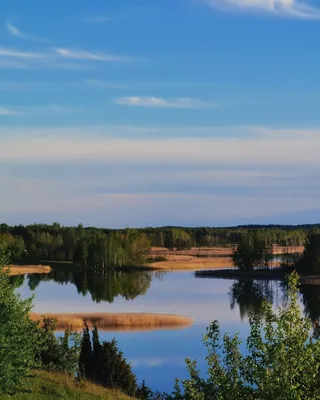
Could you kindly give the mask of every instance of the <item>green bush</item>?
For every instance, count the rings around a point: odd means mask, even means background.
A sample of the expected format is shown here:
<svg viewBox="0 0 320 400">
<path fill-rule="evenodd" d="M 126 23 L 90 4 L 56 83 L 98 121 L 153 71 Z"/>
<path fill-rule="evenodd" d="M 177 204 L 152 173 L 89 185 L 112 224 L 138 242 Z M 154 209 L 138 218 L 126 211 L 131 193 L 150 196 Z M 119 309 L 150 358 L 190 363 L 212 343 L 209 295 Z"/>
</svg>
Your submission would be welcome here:
<svg viewBox="0 0 320 400">
<path fill-rule="evenodd" d="M 251 332 L 247 340 L 247 350 L 244 356 L 240 350 L 240 342 L 238 335 L 232 336 L 225 334 L 221 342 L 218 321 L 213 322 L 209 328 L 204 338 L 207 349 L 208 378 L 201 377 L 195 361 L 187 360 L 187 367 L 191 378 L 176 383 L 175 392 L 167 398 L 174 400 L 263 400 L 314 400 L 320 398 L 319 376 L 320 358 L 320 342 L 311 338 L 310 333 L 311 324 L 308 319 L 301 317 L 297 289 L 298 277 L 295 273 L 290 276 L 289 287 L 289 302 L 286 308 L 275 314 L 270 303 L 264 303 L 264 321 L 259 315 L 253 314 L 249 318 Z"/>
<path fill-rule="evenodd" d="M 36 340 L 37 324 L 31 321 L 28 316 L 32 306 L 32 299 L 22 300 L 18 294 L 14 291 L 15 287 L 11 284 L 7 273 L 3 267 L 9 263 L 7 246 L 4 242 L 0 242 L 0 394 L 13 394 L 22 388 L 26 377 L 32 368 L 36 365 L 35 360 L 35 356 L 39 348 L 39 344 Z"/>
</svg>

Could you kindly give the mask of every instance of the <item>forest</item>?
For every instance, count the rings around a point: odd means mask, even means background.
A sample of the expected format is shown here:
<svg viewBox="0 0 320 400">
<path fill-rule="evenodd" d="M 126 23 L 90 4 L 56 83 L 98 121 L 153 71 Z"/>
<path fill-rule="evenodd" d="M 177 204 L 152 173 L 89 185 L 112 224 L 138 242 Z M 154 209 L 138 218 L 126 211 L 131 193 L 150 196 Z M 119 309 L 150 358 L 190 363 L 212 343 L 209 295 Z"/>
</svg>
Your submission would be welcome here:
<svg viewBox="0 0 320 400">
<path fill-rule="evenodd" d="M 169 227 L 130 229 L 110 229 L 90 227 L 85 227 L 81 224 L 75 227 L 61 226 L 58 222 L 50 225 L 41 224 L 10 226 L 3 223 L 0 226 L 0 238 L 6 242 L 10 251 L 12 261 L 33 263 L 42 261 L 69 262 L 84 266 L 92 266 L 104 269 L 143 264 L 147 261 L 150 247 L 165 247 L 171 249 L 187 249 L 192 247 L 215 246 L 226 246 L 237 244 L 242 236 L 254 230 L 262 237 L 267 245 L 276 244 L 284 246 L 299 246 L 304 244 L 308 231 L 319 225 L 283 226 L 278 225 L 262 226 L 244 226 L 220 228 L 216 227 L 197 227 L 193 228 Z"/>
</svg>

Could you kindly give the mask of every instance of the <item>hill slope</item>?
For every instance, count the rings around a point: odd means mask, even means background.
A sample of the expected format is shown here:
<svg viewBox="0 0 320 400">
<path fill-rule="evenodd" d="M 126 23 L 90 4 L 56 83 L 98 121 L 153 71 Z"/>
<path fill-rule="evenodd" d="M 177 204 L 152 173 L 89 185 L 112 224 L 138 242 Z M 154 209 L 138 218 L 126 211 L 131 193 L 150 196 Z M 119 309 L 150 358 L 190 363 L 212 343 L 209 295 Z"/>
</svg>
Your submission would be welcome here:
<svg viewBox="0 0 320 400">
<path fill-rule="evenodd" d="M 49 400 L 54 400 L 56 399 L 63 400 L 130 400 L 130 398 L 117 391 L 105 389 L 99 386 L 86 382 L 79 384 L 71 378 L 65 375 L 57 374 L 51 372 L 35 371 L 32 377 L 28 379 L 28 382 L 30 393 L 20 393 L 13 396 L 0 395 L 0 400 Z"/>
</svg>

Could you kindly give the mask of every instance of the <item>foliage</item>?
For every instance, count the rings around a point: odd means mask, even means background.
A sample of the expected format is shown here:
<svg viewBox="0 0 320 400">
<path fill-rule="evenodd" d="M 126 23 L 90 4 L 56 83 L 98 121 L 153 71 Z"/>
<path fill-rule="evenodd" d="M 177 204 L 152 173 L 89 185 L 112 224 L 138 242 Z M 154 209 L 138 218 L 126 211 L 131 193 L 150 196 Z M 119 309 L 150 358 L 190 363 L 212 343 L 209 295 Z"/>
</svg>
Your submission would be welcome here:
<svg viewBox="0 0 320 400">
<path fill-rule="evenodd" d="M 9 263 L 7 255 L 8 251 L 7 245 L 1 241 L 0 244 L 0 393 L 5 393 L 12 394 L 22 388 L 26 376 L 35 365 L 35 356 L 38 350 L 38 342 L 35 340 L 37 328 L 35 323 L 31 322 L 28 316 L 32 306 L 32 299 L 22 300 L 19 295 L 14 292 L 14 286 L 11 286 L 9 278 L 3 267 Z"/>
<path fill-rule="evenodd" d="M 233 247 L 232 254 L 232 259 L 234 266 L 242 270 L 250 271 L 257 267 L 269 267 L 273 257 L 272 252 L 272 247 L 268 245 L 264 239 L 258 234 L 255 232 L 252 234 L 241 235 L 239 241 L 237 245 Z"/>
<path fill-rule="evenodd" d="M 80 349 L 81 336 L 75 332 L 68 329 L 65 331 L 63 336 L 56 337 L 55 333 L 57 322 L 54 318 L 44 318 L 42 329 L 39 330 L 39 340 L 41 343 L 41 348 L 38 356 L 39 358 L 39 364 L 45 369 L 52 370 L 69 374 L 75 374 L 78 368 L 78 364 Z"/>
<path fill-rule="evenodd" d="M 208 379 L 201 378 L 195 361 L 186 360 L 190 378 L 176 384 L 175 392 L 168 398 L 176 400 L 213 400 L 217 399 L 240 400 L 263 399 L 291 400 L 318 399 L 320 395 L 320 390 L 318 382 L 320 357 L 320 342 L 312 340 L 309 336 L 310 324 L 308 319 L 301 317 L 298 301 L 298 292 L 297 287 L 298 277 L 294 272 L 289 279 L 289 302 L 286 308 L 275 314 L 270 303 L 265 303 L 264 321 L 259 315 L 252 314 L 249 319 L 251 332 L 247 340 L 247 352 L 243 355 L 240 350 L 240 342 L 238 335 L 232 336 L 225 334 L 221 342 L 218 321 L 213 322 L 209 328 L 204 338 L 208 351 L 207 361 L 208 365 Z"/>
<path fill-rule="evenodd" d="M 99 336 L 97 328 L 94 328 L 92 332 L 92 342 L 88 327 L 86 326 L 83 333 L 81 352 L 79 362 L 79 368 L 82 377 L 108 388 L 120 389 L 125 393 L 129 395 L 134 395 L 137 389 L 136 378 L 131 369 L 131 365 L 127 363 L 122 353 L 118 348 L 117 343 L 114 339 L 110 342 L 100 342 Z"/>
<path fill-rule="evenodd" d="M 320 272 L 320 230 L 313 230 L 308 233 L 305 243 L 304 251 L 301 256 L 297 261 L 295 266 L 298 272 L 307 273 L 315 273 Z"/>
<path fill-rule="evenodd" d="M 280 265 L 281 268 L 290 269 L 294 270 L 301 256 L 300 253 L 290 252 L 289 252 L 287 248 L 286 251 L 282 254 L 281 258 Z"/>
<path fill-rule="evenodd" d="M 119 391 L 107 389 L 89 382 L 82 380 L 80 381 L 69 375 L 56 373 L 51 371 L 33 371 L 32 375 L 28 377 L 27 381 L 30 392 L 20 393 L 13 396 L 0 395 L 0 400 L 80 400 L 129 400 L 131 399 Z"/>
<path fill-rule="evenodd" d="M 114 268 L 124 265 L 140 264 L 146 261 L 149 246 L 164 247 L 182 249 L 186 249 L 192 246 L 226 246 L 239 243 L 240 236 L 257 232 L 265 241 L 268 245 L 277 244 L 284 246 L 297 246 L 303 244 L 310 226 L 242 226 L 230 228 L 211 228 L 205 227 L 191 228 L 171 227 L 115 230 L 92 228 L 94 227 L 84 228 L 81 224 L 76 227 L 65 227 L 55 223 L 51 225 L 42 224 L 11 226 L 0 224 L 0 234 L 11 247 L 14 261 L 24 260 L 31 263 L 43 260 L 48 261 L 74 262 L 83 266 L 98 266 L 102 268 Z"/>
</svg>

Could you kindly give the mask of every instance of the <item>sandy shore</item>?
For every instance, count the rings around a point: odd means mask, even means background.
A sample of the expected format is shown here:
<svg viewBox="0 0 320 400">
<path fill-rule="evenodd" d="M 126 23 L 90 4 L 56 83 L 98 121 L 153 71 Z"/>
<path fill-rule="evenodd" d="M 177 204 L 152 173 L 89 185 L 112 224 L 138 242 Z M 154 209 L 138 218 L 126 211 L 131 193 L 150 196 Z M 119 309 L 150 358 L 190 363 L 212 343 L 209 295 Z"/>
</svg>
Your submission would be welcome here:
<svg viewBox="0 0 320 400">
<path fill-rule="evenodd" d="M 9 265 L 10 272 L 9 273 L 10 276 L 13 276 L 25 274 L 39 274 L 50 273 L 52 269 L 51 268 L 50 266 L 44 265 Z"/>
<path fill-rule="evenodd" d="M 127 330 L 140 330 L 163 329 L 171 329 L 180 328 L 192 325 L 193 321 L 191 318 L 177 315 L 169 314 L 130 313 L 97 313 L 81 314 L 73 313 L 71 314 L 45 314 L 46 317 L 56 318 L 58 322 L 57 330 L 62 330 L 69 328 L 76 330 L 81 330 L 84 325 L 84 320 L 86 321 L 89 327 L 96 326 L 102 331 Z M 31 313 L 30 316 L 32 320 L 42 320 L 44 316 L 36 313 Z"/>
</svg>

